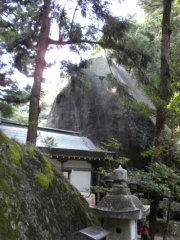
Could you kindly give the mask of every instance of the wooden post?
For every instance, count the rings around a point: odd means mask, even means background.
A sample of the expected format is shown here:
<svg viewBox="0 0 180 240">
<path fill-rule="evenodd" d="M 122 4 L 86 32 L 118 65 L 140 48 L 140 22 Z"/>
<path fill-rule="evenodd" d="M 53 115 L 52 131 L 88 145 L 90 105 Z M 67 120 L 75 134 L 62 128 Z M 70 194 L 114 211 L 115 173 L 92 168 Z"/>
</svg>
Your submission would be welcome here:
<svg viewBox="0 0 180 240">
<path fill-rule="evenodd" d="M 71 172 L 71 171 L 68 171 L 68 179 L 70 182 Z"/>
<path fill-rule="evenodd" d="M 163 219 L 167 219 L 167 215 L 168 205 L 168 198 L 163 198 Z"/>
<path fill-rule="evenodd" d="M 97 183 L 98 187 L 100 187 L 100 174 L 98 172 Z M 97 205 L 100 201 L 100 193 L 98 189 L 97 196 Z"/>
</svg>

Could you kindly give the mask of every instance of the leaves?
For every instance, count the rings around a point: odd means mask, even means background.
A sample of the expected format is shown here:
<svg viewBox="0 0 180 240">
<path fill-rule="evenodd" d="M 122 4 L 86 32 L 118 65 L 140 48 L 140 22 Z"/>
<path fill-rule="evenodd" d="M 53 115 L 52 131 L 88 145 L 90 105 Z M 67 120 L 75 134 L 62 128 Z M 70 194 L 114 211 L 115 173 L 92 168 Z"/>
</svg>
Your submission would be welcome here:
<svg viewBox="0 0 180 240">
<path fill-rule="evenodd" d="M 82 61 L 78 64 L 76 63 L 74 64 L 70 61 L 63 61 L 65 60 L 61 61 L 61 77 L 68 78 L 70 78 L 69 85 L 68 89 L 67 87 L 68 93 L 69 95 L 73 96 L 77 96 L 77 90 L 80 89 L 83 91 L 87 91 L 91 88 L 91 84 L 88 79 L 86 75 L 83 73 L 83 69 L 87 68 L 89 66 L 89 62 L 91 61 Z"/>
<path fill-rule="evenodd" d="M 138 182 L 138 183 L 144 191 L 154 191 L 154 190 L 167 197 L 171 197 L 171 186 L 175 184 L 175 185 L 180 184 L 180 172 L 172 169 L 166 165 L 162 163 L 154 163 L 147 167 L 147 172 L 138 170 L 132 171 L 129 172 L 129 175 L 135 177 Z M 177 191 L 173 197 L 180 197 L 180 192 Z"/>
<path fill-rule="evenodd" d="M 53 137 L 48 137 L 46 138 L 42 140 L 41 139 L 41 143 L 42 143 L 44 147 L 46 147 L 50 149 L 50 148 L 54 148 L 58 146 L 58 143 L 56 143 Z"/>
<path fill-rule="evenodd" d="M 134 102 L 129 102 L 131 106 L 135 109 L 136 113 L 143 116 L 156 116 L 156 111 L 157 111 L 156 109 L 152 109 L 149 105 L 143 102 L 139 102 L 133 101 Z"/>
</svg>

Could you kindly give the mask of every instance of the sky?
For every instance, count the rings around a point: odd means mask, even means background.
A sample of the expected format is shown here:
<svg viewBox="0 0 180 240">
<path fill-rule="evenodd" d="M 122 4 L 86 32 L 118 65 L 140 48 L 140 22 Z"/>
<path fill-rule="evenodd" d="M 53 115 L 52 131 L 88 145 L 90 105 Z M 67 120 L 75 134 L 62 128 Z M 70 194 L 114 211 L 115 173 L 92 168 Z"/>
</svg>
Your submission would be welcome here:
<svg viewBox="0 0 180 240">
<path fill-rule="evenodd" d="M 46 61 L 49 62 L 54 62 L 54 59 L 55 60 L 57 64 L 49 69 L 45 69 L 44 72 L 43 76 L 46 80 L 44 81 L 47 83 L 42 85 L 43 89 L 51 91 L 52 88 L 52 90 L 57 86 L 58 88 L 62 88 L 67 84 L 65 81 L 61 81 L 61 84 L 60 81 L 60 71 L 59 69 L 61 60 L 67 60 L 71 59 L 74 62 L 79 61 L 79 55 L 68 51 L 67 47 L 64 47 L 60 50 L 50 50 L 50 51 L 46 53 Z M 121 16 L 125 18 L 128 14 L 136 14 L 138 19 L 143 15 L 143 11 L 137 4 L 138 0 L 126 0 L 120 4 L 113 4 L 110 10 L 117 16 Z M 33 78 L 28 78 L 28 79 L 22 74 L 17 71 L 16 71 L 13 78 L 17 80 L 21 88 L 25 87 L 28 82 L 31 86 L 33 83 Z M 57 32 L 55 29 L 52 33 L 53 40 L 54 39 L 56 39 Z M 86 58 L 89 58 L 89 55 L 87 55 Z"/>
</svg>

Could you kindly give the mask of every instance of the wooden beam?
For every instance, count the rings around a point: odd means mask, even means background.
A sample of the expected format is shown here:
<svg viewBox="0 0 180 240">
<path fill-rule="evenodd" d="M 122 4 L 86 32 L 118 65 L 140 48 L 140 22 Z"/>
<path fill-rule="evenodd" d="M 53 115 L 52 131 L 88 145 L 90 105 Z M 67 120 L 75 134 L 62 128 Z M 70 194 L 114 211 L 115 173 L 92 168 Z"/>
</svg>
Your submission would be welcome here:
<svg viewBox="0 0 180 240">
<path fill-rule="evenodd" d="M 100 171 L 96 170 L 92 170 L 92 173 L 100 173 Z"/>
<path fill-rule="evenodd" d="M 66 170 L 62 169 L 60 170 L 63 172 L 71 172 L 72 170 L 73 169 L 69 170 L 65 169 Z"/>
<path fill-rule="evenodd" d="M 72 169 L 75 171 L 92 171 L 92 168 L 84 168 L 70 167 L 63 167 L 62 166 L 61 171 L 72 171 Z"/>
<path fill-rule="evenodd" d="M 80 156 L 68 155 L 64 155 L 52 154 L 51 157 L 51 159 L 55 159 L 61 162 L 67 162 L 69 160 L 84 161 L 89 161 L 87 162 L 92 163 L 93 161 L 97 161 L 104 160 L 104 158 L 102 157 L 97 157 L 78 155 Z"/>
</svg>

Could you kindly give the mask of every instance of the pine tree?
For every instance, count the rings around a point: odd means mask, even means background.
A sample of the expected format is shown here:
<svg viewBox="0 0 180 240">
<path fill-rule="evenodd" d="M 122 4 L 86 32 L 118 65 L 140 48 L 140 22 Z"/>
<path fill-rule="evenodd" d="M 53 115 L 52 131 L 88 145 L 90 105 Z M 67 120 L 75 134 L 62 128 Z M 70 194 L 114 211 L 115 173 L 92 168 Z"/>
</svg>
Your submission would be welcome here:
<svg viewBox="0 0 180 240">
<path fill-rule="evenodd" d="M 39 111 L 40 112 L 39 102 L 41 90 L 41 84 L 43 81 L 43 71 L 46 67 L 45 56 L 46 52 L 52 45 L 59 46 L 69 45 L 71 50 L 78 52 L 87 50 L 95 44 L 98 44 L 105 49 L 116 49 L 116 51 L 126 52 L 129 58 L 133 59 L 138 58 L 144 58 L 144 65 L 147 61 L 148 55 L 122 45 L 111 39 L 117 34 L 124 33 L 128 27 L 128 23 L 124 23 L 120 18 L 115 18 L 111 17 L 108 8 L 108 2 L 104 0 L 78 0 L 71 17 L 66 4 L 64 5 L 59 1 L 50 0 L 26 1 L 15 0 L 17 1 L 5 1 L 2 6 L 2 15 L 0 23 L 2 27 L 1 36 L 1 45 L 3 49 L 12 54 L 13 61 L 13 66 L 26 75 L 34 77 L 34 83 L 31 94 L 29 116 L 29 126 L 27 140 L 35 145 L 36 140 Z M 50 32 L 53 20 L 59 26 L 59 40 L 54 40 L 50 38 Z M 83 17 L 89 17 L 91 21 L 90 26 L 81 26 L 76 20 L 76 15 L 80 12 Z M 99 30 L 94 22 L 98 20 L 103 21 L 106 23 L 105 27 L 101 31 L 104 37 L 99 41 L 96 40 Z M 111 29 L 106 27 L 112 23 L 114 26 L 112 34 Z M 112 38 L 108 38 L 111 34 Z"/>
</svg>

